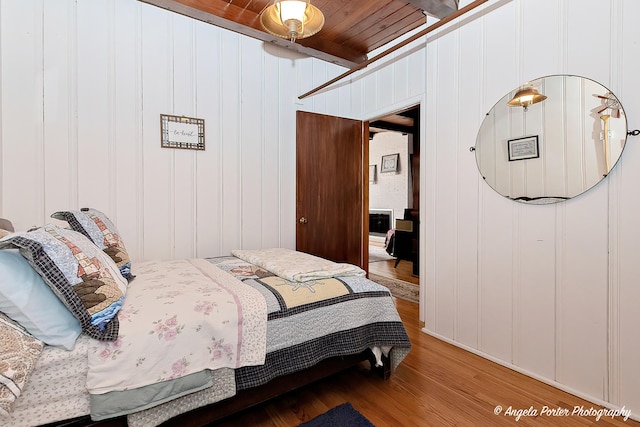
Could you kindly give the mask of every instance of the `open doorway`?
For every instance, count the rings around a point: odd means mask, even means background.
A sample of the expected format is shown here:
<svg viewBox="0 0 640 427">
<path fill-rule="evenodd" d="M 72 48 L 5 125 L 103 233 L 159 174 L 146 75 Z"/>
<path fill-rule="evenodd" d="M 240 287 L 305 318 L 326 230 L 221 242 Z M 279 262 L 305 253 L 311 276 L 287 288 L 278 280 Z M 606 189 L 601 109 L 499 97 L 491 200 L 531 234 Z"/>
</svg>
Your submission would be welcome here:
<svg viewBox="0 0 640 427">
<path fill-rule="evenodd" d="M 420 177 L 420 106 L 416 105 L 403 110 L 370 120 L 369 127 L 370 178 L 369 187 L 369 272 L 375 275 L 419 285 L 419 261 Z"/>
</svg>

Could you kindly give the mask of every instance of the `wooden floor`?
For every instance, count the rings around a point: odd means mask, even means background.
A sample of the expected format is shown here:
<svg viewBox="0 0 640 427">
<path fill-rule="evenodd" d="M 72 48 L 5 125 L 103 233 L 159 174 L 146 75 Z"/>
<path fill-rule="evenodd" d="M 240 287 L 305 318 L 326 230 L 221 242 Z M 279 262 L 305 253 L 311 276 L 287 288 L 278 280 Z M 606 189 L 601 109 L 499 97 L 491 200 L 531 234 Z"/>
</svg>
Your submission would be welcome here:
<svg viewBox="0 0 640 427">
<path fill-rule="evenodd" d="M 573 411 L 575 407 L 600 409 L 598 406 L 436 339 L 422 332 L 418 316 L 418 305 L 404 300 L 396 299 L 396 304 L 413 345 L 412 350 L 391 377 L 386 381 L 370 374 L 364 364 L 279 398 L 216 424 L 218 426 L 295 426 L 348 401 L 378 427 L 395 426 L 583 426 L 628 426 L 639 427 L 640 423 L 629 420 L 624 422 L 620 416 L 613 420 L 603 416 L 597 423 L 594 416 L 581 417 L 577 415 L 553 416 L 542 414 L 543 408 Z M 523 416 L 516 421 L 515 411 L 525 411 L 530 409 L 529 416 Z M 510 407 L 514 415 L 504 415 Z M 500 415 L 493 414 L 500 406 Z"/>
<path fill-rule="evenodd" d="M 397 267 L 395 267 L 395 259 L 370 263 L 369 264 L 369 272 L 385 277 L 398 279 L 418 285 L 419 283 L 419 278 L 413 275 L 413 262 L 403 260 L 398 263 Z M 382 247 L 383 243 L 371 242 L 370 244 Z"/>
<path fill-rule="evenodd" d="M 419 285 L 419 278 L 412 275 L 412 262 L 406 261 L 401 261 L 396 268 L 394 268 L 395 260 L 389 260 L 387 261 L 380 261 L 369 264 L 369 272 L 385 277 L 394 278 Z"/>
</svg>

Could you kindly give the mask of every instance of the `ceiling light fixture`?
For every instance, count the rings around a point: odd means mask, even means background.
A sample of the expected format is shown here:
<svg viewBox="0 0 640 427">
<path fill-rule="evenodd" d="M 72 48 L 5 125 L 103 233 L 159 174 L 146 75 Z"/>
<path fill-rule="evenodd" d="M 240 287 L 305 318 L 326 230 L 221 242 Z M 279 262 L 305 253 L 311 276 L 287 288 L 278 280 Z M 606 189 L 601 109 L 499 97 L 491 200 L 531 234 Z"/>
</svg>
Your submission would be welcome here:
<svg viewBox="0 0 640 427">
<path fill-rule="evenodd" d="M 271 34 L 278 37 L 290 39 L 292 43 L 297 39 L 305 38 L 313 35 L 320 31 L 324 24 L 324 16 L 320 10 L 315 6 L 311 5 L 310 0 L 275 0 L 273 4 L 264 10 L 260 17 L 261 25 Z"/>
<path fill-rule="evenodd" d="M 506 104 L 512 107 L 520 106 L 524 108 L 526 112 L 529 106 L 545 100 L 547 97 L 544 95 L 539 93 L 536 88 L 530 87 L 526 87 L 516 92 L 515 96 Z"/>
</svg>

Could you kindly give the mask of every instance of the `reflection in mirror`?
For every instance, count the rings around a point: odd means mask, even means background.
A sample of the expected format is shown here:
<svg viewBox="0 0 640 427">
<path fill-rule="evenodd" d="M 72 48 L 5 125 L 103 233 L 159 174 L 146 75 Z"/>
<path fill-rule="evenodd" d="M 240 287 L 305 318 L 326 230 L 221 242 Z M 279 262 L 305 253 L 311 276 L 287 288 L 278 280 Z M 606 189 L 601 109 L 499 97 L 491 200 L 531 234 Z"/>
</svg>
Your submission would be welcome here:
<svg viewBox="0 0 640 427">
<path fill-rule="evenodd" d="M 542 204 L 553 203 L 577 196 L 595 185 L 607 175 L 622 154 L 627 137 L 627 121 L 620 102 L 607 88 L 592 80 L 578 76 L 554 75 L 533 80 L 505 95 L 487 114 L 478 132 L 475 149 L 476 160 L 481 175 L 492 188 L 505 197 L 522 202 Z M 520 96 L 523 91 L 533 90 L 546 97 L 529 103 Z"/>
</svg>

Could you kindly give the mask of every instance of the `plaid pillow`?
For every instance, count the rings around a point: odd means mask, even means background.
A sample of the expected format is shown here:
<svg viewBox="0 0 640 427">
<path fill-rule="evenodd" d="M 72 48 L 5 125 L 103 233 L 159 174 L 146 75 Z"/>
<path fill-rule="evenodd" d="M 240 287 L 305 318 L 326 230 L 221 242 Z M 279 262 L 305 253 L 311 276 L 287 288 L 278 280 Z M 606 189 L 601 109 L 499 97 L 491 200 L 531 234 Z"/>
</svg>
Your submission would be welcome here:
<svg viewBox="0 0 640 427">
<path fill-rule="evenodd" d="M 93 338 L 100 340 L 116 340 L 118 333 L 118 324 L 116 314 L 120 310 L 126 294 L 127 280 L 123 278 L 118 268 L 108 256 L 83 235 L 75 231 L 61 228 L 49 224 L 27 232 L 15 233 L 0 240 L 0 248 L 18 248 L 23 257 L 28 261 L 80 323 L 83 331 Z"/>
<path fill-rule="evenodd" d="M 130 282 L 134 277 L 131 273 L 131 264 L 130 259 L 123 242 L 120 237 L 117 228 L 105 214 L 95 209 L 87 208 L 83 208 L 79 211 L 61 211 L 53 213 L 51 217 L 57 219 L 67 221 L 70 227 L 74 230 L 83 234 L 91 240 L 97 246 L 110 256 L 119 268 L 122 275 Z"/>
</svg>

